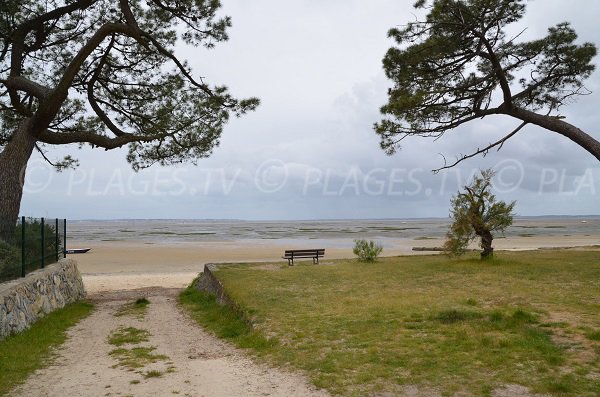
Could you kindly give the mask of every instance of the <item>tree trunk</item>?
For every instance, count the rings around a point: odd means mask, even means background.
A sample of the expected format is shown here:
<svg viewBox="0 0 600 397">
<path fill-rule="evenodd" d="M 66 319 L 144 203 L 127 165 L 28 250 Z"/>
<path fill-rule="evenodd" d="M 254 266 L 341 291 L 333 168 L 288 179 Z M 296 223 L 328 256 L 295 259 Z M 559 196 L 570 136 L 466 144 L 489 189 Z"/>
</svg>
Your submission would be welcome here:
<svg viewBox="0 0 600 397">
<path fill-rule="evenodd" d="M 19 126 L 16 132 L 0 154 L 0 239 L 7 241 L 13 240 L 17 221 L 19 214 L 24 182 L 26 167 L 35 145 L 35 139 L 30 132 L 30 119 L 25 119 Z"/>
<path fill-rule="evenodd" d="M 523 109 L 515 108 L 506 113 L 523 121 L 537 125 L 549 130 L 556 132 L 568 138 L 586 150 L 599 160 L 600 160 L 600 142 L 580 129 L 556 117 L 542 115 Z"/>
<path fill-rule="evenodd" d="M 493 237 L 490 231 L 488 230 L 483 230 L 480 234 L 478 233 L 480 235 L 481 239 L 481 246 L 483 250 L 481 253 L 481 259 L 487 259 L 492 257 L 493 255 L 493 249 L 492 245 Z"/>
</svg>

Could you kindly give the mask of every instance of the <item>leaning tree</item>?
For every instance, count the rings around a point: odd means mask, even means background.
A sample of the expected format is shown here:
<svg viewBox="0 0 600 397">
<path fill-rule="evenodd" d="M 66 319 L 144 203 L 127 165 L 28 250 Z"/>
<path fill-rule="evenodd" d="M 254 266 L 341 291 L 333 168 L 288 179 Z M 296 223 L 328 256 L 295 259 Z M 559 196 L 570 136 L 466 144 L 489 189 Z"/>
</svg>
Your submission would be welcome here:
<svg viewBox="0 0 600 397">
<path fill-rule="evenodd" d="M 562 23 L 548 29 L 547 37 L 530 41 L 520 41 L 520 34 L 508 35 L 507 26 L 523 18 L 526 7 L 526 0 L 418 0 L 414 7 L 429 10 L 425 20 L 408 23 L 405 27 L 391 29 L 388 34 L 398 45 L 389 49 L 383 60 L 384 71 L 394 86 L 388 91 L 388 103 L 381 108 L 384 119 L 375 125 L 375 130 L 381 139 L 381 146 L 389 154 L 393 153 L 403 139 L 409 136 L 437 137 L 464 124 L 483 118 L 504 115 L 518 120 L 518 126 L 501 138 L 468 154 L 459 156 L 455 162 L 445 164 L 440 169 L 451 167 L 466 159 L 479 154 L 485 155 L 493 147 L 499 148 L 528 124 L 536 125 L 569 138 L 600 160 L 600 141 L 566 121 L 560 114 L 560 108 L 578 95 L 588 93 L 582 83 L 595 70 L 591 60 L 596 54 L 596 46 L 591 43 L 576 44 L 577 35 L 569 23 Z"/>
<path fill-rule="evenodd" d="M 451 199 L 451 211 L 450 216 L 452 220 L 444 247 L 445 252 L 452 255 L 459 255 L 464 253 L 469 243 L 476 238 L 480 238 L 481 258 L 485 259 L 493 256 L 493 250 L 492 243 L 495 232 L 502 232 L 513 223 L 513 210 L 516 202 L 506 203 L 502 201 L 497 201 L 495 195 L 491 193 L 492 183 L 494 172 L 489 169 L 481 172 L 481 176 L 476 176 L 470 184 L 464 187 L 464 192 L 459 192 Z"/>
<path fill-rule="evenodd" d="M 224 86 L 213 86 L 194 74 L 188 64 L 174 53 L 174 47 L 181 43 L 209 48 L 227 39 L 226 29 L 231 25 L 230 18 L 216 16 L 221 3 L 217 0 L 1 0 L 0 8 L 0 238 L 6 239 L 13 231 L 20 207 L 26 164 L 35 149 L 45 158 L 47 148 L 54 145 L 79 144 L 107 150 L 128 146 L 127 159 L 136 171 L 156 163 L 163 165 L 195 160 L 208 156 L 217 143 L 230 114 L 240 115 L 256 107 L 259 101 L 254 98 L 240 100 L 233 98 Z M 59 169 L 75 165 L 77 161 L 68 155 L 63 160 L 52 163 Z"/>
</svg>

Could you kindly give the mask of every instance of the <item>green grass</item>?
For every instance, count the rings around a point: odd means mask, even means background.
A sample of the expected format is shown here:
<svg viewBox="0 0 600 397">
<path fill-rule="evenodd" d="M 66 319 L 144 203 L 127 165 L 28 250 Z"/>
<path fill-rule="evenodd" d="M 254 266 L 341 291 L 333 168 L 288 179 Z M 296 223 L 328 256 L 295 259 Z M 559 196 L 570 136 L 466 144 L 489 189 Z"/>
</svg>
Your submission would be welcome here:
<svg viewBox="0 0 600 397">
<path fill-rule="evenodd" d="M 148 342 L 151 335 L 147 330 L 130 327 L 121 327 L 111 333 L 108 337 L 108 343 L 118 347 L 108 354 L 117 359 L 118 363 L 115 367 L 120 366 L 132 369 L 141 368 L 149 364 L 159 361 L 164 361 L 169 360 L 168 356 L 160 354 L 154 354 L 153 352 L 156 348 L 152 346 L 136 346 L 129 348 L 120 347 L 126 345 L 137 345 L 143 342 Z"/>
<path fill-rule="evenodd" d="M 163 373 L 161 371 L 155 370 L 150 370 L 144 373 L 144 378 L 147 379 L 151 378 L 162 377 Z"/>
<path fill-rule="evenodd" d="M 560 396 L 597 396 L 600 388 L 600 345 L 597 334 L 600 324 L 600 266 L 598 251 L 535 251 L 531 252 L 498 252 L 494 260 L 482 262 L 473 254 L 461 259 L 449 259 L 443 256 L 419 256 L 384 258 L 369 266 L 350 260 L 337 261 L 327 266 L 302 265 L 267 271 L 264 265 L 230 265 L 220 268 L 216 274 L 239 306 L 237 310 L 218 306 L 213 299 L 190 288 L 179 299 L 198 321 L 216 334 L 252 351 L 273 364 L 294 367 L 306 371 L 316 385 L 342 395 L 398 394 L 403 385 L 438 389 L 445 397 L 456 394 L 490 396 L 495 388 L 508 384 L 524 385 L 534 392 Z"/>
<path fill-rule="evenodd" d="M 147 312 L 148 306 L 150 303 L 150 301 L 143 297 L 136 300 L 137 301 L 127 303 L 120 307 L 118 311 L 114 315 L 117 317 L 128 316 L 132 316 L 140 319 L 144 317 Z"/>
<path fill-rule="evenodd" d="M 139 329 L 132 327 L 123 327 L 111 333 L 108 338 L 108 343 L 117 346 L 121 346 L 125 344 L 137 344 L 148 341 L 150 334 L 147 330 Z"/>
<path fill-rule="evenodd" d="M 160 354 L 154 354 L 153 351 L 157 348 L 150 346 L 144 347 L 134 347 L 130 349 L 122 348 L 118 348 L 113 350 L 108 354 L 118 360 L 118 366 L 120 366 L 132 369 L 141 368 L 149 364 L 158 362 L 168 360 L 168 356 Z"/>
<path fill-rule="evenodd" d="M 258 351 L 268 350 L 271 347 L 277 344 L 277 340 L 266 338 L 262 333 L 254 331 L 246 319 L 241 316 L 239 312 L 228 306 L 222 306 L 217 303 L 214 296 L 200 292 L 193 287 L 189 287 L 179 295 L 179 301 L 189 312 L 192 318 L 219 337 L 234 341 L 237 345 L 243 348 L 252 348 Z"/>
<path fill-rule="evenodd" d="M 76 302 L 49 314 L 37 322 L 29 329 L 21 333 L 10 336 L 0 342 L 0 395 L 7 395 L 14 386 L 21 383 L 32 373 L 37 369 L 46 366 L 52 359 L 52 349 L 62 344 L 66 339 L 66 330 L 90 314 L 93 309 L 93 305 L 86 302 Z"/>
</svg>

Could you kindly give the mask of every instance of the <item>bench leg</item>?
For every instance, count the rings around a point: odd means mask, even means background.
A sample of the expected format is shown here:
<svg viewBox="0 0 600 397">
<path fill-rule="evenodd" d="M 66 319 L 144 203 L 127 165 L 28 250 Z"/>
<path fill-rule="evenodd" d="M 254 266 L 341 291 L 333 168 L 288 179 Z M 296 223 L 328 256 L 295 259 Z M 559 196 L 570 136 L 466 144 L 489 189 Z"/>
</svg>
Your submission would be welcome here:
<svg viewBox="0 0 600 397">
<path fill-rule="evenodd" d="M 293 258 L 289 259 L 288 260 L 288 266 L 293 266 Z"/>
</svg>

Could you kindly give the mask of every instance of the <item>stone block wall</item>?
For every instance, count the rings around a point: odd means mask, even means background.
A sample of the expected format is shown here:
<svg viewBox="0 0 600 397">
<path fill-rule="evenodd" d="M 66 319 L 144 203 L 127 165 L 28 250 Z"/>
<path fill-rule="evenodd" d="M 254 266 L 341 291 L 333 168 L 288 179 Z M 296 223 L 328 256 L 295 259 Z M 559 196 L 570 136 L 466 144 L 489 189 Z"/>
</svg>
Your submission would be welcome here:
<svg viewBox="0 0 600 397">
<path fill-rule="evenodd" d="M 67 258 L 45 268 L 32 272 L 23 278 L 0 284 L 0 339 L 14 333 L 20 332 L 30 327 L 35 321 L 54 310 L 63 307 L 67 304 L 85 298 L 86 294 L 82 279 L 77 267 L 77 263 L 73 259 Z"/>
</svg>

